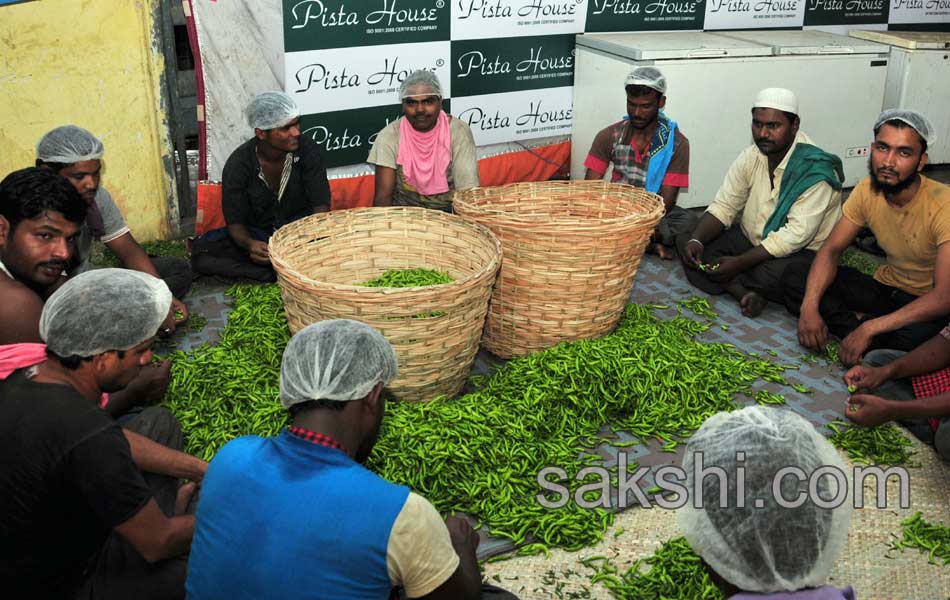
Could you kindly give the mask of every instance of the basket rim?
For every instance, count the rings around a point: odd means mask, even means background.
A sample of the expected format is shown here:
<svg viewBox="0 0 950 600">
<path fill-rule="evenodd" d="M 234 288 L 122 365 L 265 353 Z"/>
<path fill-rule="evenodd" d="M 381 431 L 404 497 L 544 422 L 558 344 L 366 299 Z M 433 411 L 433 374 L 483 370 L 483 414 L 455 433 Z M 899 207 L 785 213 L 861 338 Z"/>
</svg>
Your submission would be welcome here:
<svg viewBox="0 0 950 600">
<path fill-rule="evenodd" d="M 442 219 L 448 216 L 455 218 L 450 224 L 456 226 L 469 227 L 486 236 L 493 244 L 495 250 L 491 259 L 482 268 L 463 278 L 455 280 L 449 283 L 426 286 L 400 287 L 371 287 L 354 284 L 333 283 L 314 279 L 305 276 L 291 266 L 280 256 L 271 255 L 272 262 L 280 263 L 281 267 L 287 270 L 291 276 L 301 284 L 319 288 L 329 288 L 341 291 L 350 291 L 369 296 L 397 296 L 401 294 L 416 294 L 421 290 L 442 291 L 457 287 L 467 286 L 476 281 L 483 279 L 490 274 L 497 273 L 502 259 L 502 244 L 487 226 L 461 218 L 462 217 L 420 207 L 391 206 L 389 207 L 362 207 L 346 210 L 349 215 L 369 211 L 387 211 L 409 213 L 423 211 L 433 218 Z M 333 211 L 306 216 L 282 227 L 272 234 L 271 239 L 286 227 L 290 227 L 304 219 L 330 219 Z M 278 273 L 286 278 L 286 274 Z"/>
<path fill-rule="evenodd" d="M 504 220 L 514 224 L 537 225 L 569 225 L 580 229 L 599 228 L 606 224 L 631 223 L 648 220 L 657 212 L 662 213 L 665 209 L 660 195 L 629 184 L 586 180 L 577 180 L 565 182 L 528 182 L 512 183 L 499 186 L 487 186 L 458 191 L 453 199 L 453 206 L 461 208 L 461 216 L 488 216 L 496 219 L 500 225 Z M 587 187 L 607 189 L 616 189 L 623 193 L 633 192 L 637 196 L 647 195 L 659 201 L 652 211 L 642 213 L 600 218 L 593 222 L 575 217 L 561 217 L 548 214 L 526 214 L 504 209 L 484 207 L 466 197 L 475 190 L 494 189 L 502 190 L 520 187 L 528 188 L 537 187 L 538 183 L 552 187 L 558 186 L 567 189 L 571 187 Z M 492 198 L 487 195 L 481 198 Z"/>
</svg>

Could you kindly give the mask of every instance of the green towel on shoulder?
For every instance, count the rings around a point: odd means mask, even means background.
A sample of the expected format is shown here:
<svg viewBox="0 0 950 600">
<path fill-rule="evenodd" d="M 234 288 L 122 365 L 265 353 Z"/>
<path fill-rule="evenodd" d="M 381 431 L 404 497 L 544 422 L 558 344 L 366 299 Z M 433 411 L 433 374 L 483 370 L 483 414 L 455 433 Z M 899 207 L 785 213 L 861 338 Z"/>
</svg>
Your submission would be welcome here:
<svg viewBox="0 0 950 600">
<path fill-rule="evenodd" d="M 844 178 L 842 160 L 837 156 L 829 153 L 811 144 L 799 143 L 790 157 L 782 177 L 778 203 L 774 211 L 767 221 L 762 234 L 763 239 L 786 224 L 791 207 L 803 193 L 813 186 L 821 182 L 826 182 L 835 190 L 841 189 Z"/>
</svg>

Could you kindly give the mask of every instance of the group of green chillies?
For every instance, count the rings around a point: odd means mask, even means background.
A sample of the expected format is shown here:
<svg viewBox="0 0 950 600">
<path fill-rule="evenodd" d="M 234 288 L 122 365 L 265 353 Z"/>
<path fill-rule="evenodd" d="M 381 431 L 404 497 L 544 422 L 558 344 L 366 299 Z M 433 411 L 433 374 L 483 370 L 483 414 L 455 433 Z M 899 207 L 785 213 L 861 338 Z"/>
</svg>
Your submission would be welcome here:
<svg viewBox="0 0 950 600">
<path fill-rule="evenodd" d="M 915 451 L 911 449 L 913 445 L 900 428 L 892 424 L 885 424 L 873 427 L 858 427 L 841 420 L 835 420 L 828 424 L 831 433 L 829 440 L 835 447 L 844 450 L 852 460 L 859 463 L 896 466 L 902 465 L 917 466 L 909 463 Z"/>
<path fill-rule="evenodd" d="M 399 288 L 427 286 L 445 284 L 453 282 L 453 278 L 448 273 L 424 268 L 416 268 L 412 269 L 394 269 L 388 270 L 378 277 L 357 285 L 365 287 L 394 287 Z"/>
<path fill-rule="evenodd" d="M 928 554 L 928 561 L 932 564 L 937 564 L 935 559 L 943 559 L 943 565 L 950 564 L 950 528 L 944 525 L 928 522 L 924 520 L 921 513 L 917 512 L 914 516 L 901 522 L 903 529 L 903 538 L 893 543 L 892 548 L 902 550 L 909 548 L 915 548 Z"/>
<path fill-rule="evenodd" d="M 694 338 L 712 325 L 682 316 L 661 320 L 650 312 L 660 305 L 628 305 L 615 332 L 600 339 L 569 342 L 497 366 L 490 378 L 473 378 L 477 389 L 454 400 L 438 397 L 427 403 L 387 402 L 383 431 L 367 466 L 388 480 L 405 485 L 429 499 L 443 513 L 464 512 L 478 519 L 493 535 L 507 538 L 516 544 L 533 543 L 524 549 L 529 555 L 553 546 L 576 550 L 600 541 L 615 517 L 608 508 L 585 509 L 570 501 L 558 509 L 547 509 L 539 503 L 537 474 L 548 465 L 563 468 L 568 476 L 561 482 L 572 495 L 586 482 L 576 476 L 583 467 L 604 462 L 593 450 L 605 441 L 619 447 L 632 444 L 616 437 L 621 430 L 639 440 L 655 439 L 670 451 L 714 413 L 736 409 L 735 393 L 750 393 L 757 379 L 785 384 L 782 372 L 790 367 L 746 355 L 728 343 L 701 343 Z M 172 380 L 164 402 L 178 418 L 186 435 L 186 451 L 208 461 L 228 441 L 242 435 L 275 436 L 287 423 L 287 413 L 278 402 L 281 355 L 290 335 L 278 286 L 237 286 L 229 290 L 235 305 L 218 345 L 171 353 Z M 684 305 L 701 313 L 710 313 L 708 304 L 692 300 Z"/>
<path fill-rule="evenodd" d="M 685 538 L 679 537 L 667 541 L 652 556 L 638 560 L 622 573 L 606 556 L 594 556 L 578 561 L 593 571 L 591 581 L 605 586 L 615 598 L 623 600 L 659 600 L 674 599 L 707 600 L 722 600 L 724 596 L 712 579 L 702 560 L 691 548 Z"/>
</svg>

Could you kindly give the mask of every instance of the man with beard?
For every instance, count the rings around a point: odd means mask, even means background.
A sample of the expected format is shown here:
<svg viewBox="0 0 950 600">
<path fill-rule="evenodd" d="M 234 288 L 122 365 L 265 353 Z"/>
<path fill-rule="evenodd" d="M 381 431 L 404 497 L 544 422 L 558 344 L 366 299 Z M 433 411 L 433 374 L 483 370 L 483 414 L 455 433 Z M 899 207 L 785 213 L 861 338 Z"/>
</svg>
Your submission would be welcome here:
<svg viewBox="0 0 950 600">
<path fill-rule="evenodd" d="M 293 336 L 283 354 L 280 382 L 280 401 L 290 412 L 293 425 L 273 438 L 247 436 L 231 441 L 216 454 L 203 481 L 185 591 L 191 600 L 214 598 L 288 598 L 303 594 L 313 599 L 386 600 L 401 585 L 405 597 L 435 599 L 514 598 L 502 589 L 483 588 L 475 553 L 479 538 L 466 522 L 453 516 L 443 521 L 431 503 L 402 486 L 386 481 L 363 467 L 380 433 L 385 410 L 384 386 L 397 375 L 397 359 L 388 341 L 372 327 L 352 320 L 329 320 L 310 325 Z"/>
<path fill-rule="evenodd" d="M 808 265 L 817 250 L 828 236 L 841 214 L 840 189 L 844 178 L 841 160 L 817 147 L 799 127 L 798 102 L 793 92 L 782 88 L 768 88 L 759 92 L 753 103 L 751 130 L 754 144 L 743 151 L 731 166 L 715 198 L 692 233 L 679 234 L 677 245 L 687 278 L 693 285 L 710 294 L 728 293 L 739 302 L 742 313 L 748 317 L 758 317 L 769 300 L 782 303 L 781 275 L 794 264 Z"/>
<path fill-rule="evenodd" d="M 82 196 L 89 208 L 77 239 L 77 252 L 68 270 L 70 277 L 90 268 L 91 245 L 93 240 L 101 241 L 118 259 L 124 268 L 140 271 L 164 280 L 173 294 L 172 308 L 161 329 L 165 333 L 171 333 L 179 323 L 187 319 L 187 308 L 181 300 L 187 293 L 192 283 L 191 268 L 185 260 L 168 257 L 150 257 L 134 238 L 111 194 L 100 183 L 104 150 L 103 143 L 90 132 L 73 124 L 55 128 L 44 135 L 37 144 L 36 166 L 51 169 L 67 179 Z M 175 317 L 176 312 L 182 315 L 178 321 Z"/>
<path fill-rule="evenodd" d="M 597 133 L 585 162 L 586 171 L 585 180 L 603 179 L 611 163 L 613 167 L 611 181 L 641 187 L 662 197 L 665 205 L 665 215 L 658 225 L 648 250 L 666 259 L 673 259 L 672 246 L 678 233 L 692 230 L 698 220 L 694 213 L 675 206 L 680 188 L 688 187 L 689 143 L 675 122 L 662 112 L 666 102 L 666 77 L 655 67 L 637 67 L 630 72 L 624 82 L 627 99 L 627 118 L 609 126 Z"/>
<path fill-rule="evenodd" d="M 0 301 L 0 345 L 39 341 L 38 324 L 44 301 L 64 280 L 64 273 L 75 250 L 76 241 L 88 207 L 79 194 L 65 179 L 48 170 L 29 168 L 11 173 L 0 182 Z"/>
<path fill-rule="evenodd" d="M 208 275 L 267 282 L 276 281 L 276 275 L 269 258 L 268 241 L 273 232 L 282 226 L 309 215 L 330 210 L 330 190 L 324 162 L 316 144 L 311 138 L 301 135 L 299 110 L 292 98 L 284 92 L 264 92 L 255 96 L 246 108 L 246 120 L 255 135 L 233 151 L 225 164 L 222 176 L 222 209 L 227 227 L 210 231 L 195 240 L 192 249 L 192 267 L 197 272 Z"/>
<path fill-rule="evenodd" d="M 799 316 L 798 337 L 801 344 L 812 349 L 823 349 L 830 332 L 842 339 L 838 354 L 845 365 L 857 364 L 867 350 L 882 348 L 909 351 L 938 334 L 947 323 L 950 307 L 950 189 L 920 174 L 927 161 L 926 147 L 933 141 L 933 128 L 924 116 L 913 110 L 891 109 L 881 112 L 875 124 L 869 167 L 870 177 L 857 184 L 844 207 L 844 218 L 839 221 L 818 253 L 810 269 L 805 265 L 790 267 L 783 277 L 787 309 Z M 886 253 L 886 259 L 871 278 L 853 268 L 837 266 L 841 255 L 863 227 L 869 227 Z"/>
</svg>

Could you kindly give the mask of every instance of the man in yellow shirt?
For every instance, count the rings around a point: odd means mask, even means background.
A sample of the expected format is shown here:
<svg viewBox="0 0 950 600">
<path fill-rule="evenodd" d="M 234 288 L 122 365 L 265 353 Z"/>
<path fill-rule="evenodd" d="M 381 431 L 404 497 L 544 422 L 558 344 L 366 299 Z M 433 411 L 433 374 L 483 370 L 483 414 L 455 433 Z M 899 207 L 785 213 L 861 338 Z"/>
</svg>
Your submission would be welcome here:
<svg viewBox="0 0 950 600">
<path fill-rule="evenodd" d="M 780 278 L 785 269 L 795 263 L 807 266 L 840 217 L 840 189 L 843 176 L 840 158 L 822 151 L 799 127 L 798 100 L 792 91 L 781 88 L 766 88 L 755 97 L 752 109 L 752 136 L 755 143 L 743 151 L 731 166 L 715 198 L 693 232 L 677 235 L 676 242 L 688 281 L 709 294 L 729 293 L 739 302 L 744 316 L 757 317 L 769 300 L 782 303 Z"/>
<path fill-rule="evenodd" d="M 860 182 L 844 205 L 844 214 L 818 252 L 809 271 L 804 265 L 788 268 L 782 280 L 788 310 L 799 316 L 798 335 L 801 344 L 810 348 L 824 348 L 829 332 L 843 339 L 838 354 L 845 365 L 856 364 L 867 350 L 882 348 L 910 351 L 939 333 L 950 316 L 950 188 L 920 174 L 927 161 L 927 145 L 933 141 L 933 127 L 923 115 L 912 110 L 889 109 L 880 114 L 875 125 L 869 165 L 870 177 Z M 886 260 L 870 278 L 851 267 L 838 267 L 840 257 L 862 227 L 869 227 L 886 254 Z"/>
</svg>

